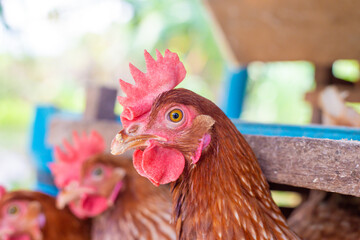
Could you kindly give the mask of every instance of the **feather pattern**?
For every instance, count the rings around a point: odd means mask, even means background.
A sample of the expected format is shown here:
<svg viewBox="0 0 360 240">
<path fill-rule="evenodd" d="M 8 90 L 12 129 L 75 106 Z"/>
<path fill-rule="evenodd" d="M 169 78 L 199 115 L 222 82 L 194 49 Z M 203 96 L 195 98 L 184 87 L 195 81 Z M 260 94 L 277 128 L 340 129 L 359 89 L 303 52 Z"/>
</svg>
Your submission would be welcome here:
<svg viewBox="0 0 360 240">
<path fill-rule="evenodd" d="M 189 158 L 182 176 L 172 185 L 174 219 L 179 239 L 299 239 L 288 227 L 283 216 L 271 197 L 269 187 L 252 150 L 233 124 L 217 106 L 208 100 L 188 90 L 182 89 L 176 89 L 164 93 L 159 97 L 154 105 L 152 110 L 160 108 L 164 105 L 176 103 L 195 107 L 199 114 L 211 116 L 216 122 L 210 131 L 211 137 L 211 143 L 203 152 L 198 164 L 192 164 Z M 196 133 L 197 127 L 183 136 L 183 141 L 191 142 L 188 138 L 199 139 Z M 184 150 L 184 145 L 180 138 L 176 145 Z M 150 116 L 156 116 L 151 112 Z"/>
</svg>

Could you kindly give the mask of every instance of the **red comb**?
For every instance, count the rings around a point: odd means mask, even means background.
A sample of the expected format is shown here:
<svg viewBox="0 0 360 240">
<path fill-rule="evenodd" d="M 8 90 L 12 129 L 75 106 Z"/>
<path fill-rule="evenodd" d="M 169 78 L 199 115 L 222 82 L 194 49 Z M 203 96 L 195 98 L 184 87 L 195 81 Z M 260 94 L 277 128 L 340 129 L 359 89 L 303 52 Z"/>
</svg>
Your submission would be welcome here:
<svg viewBox="0 0 360 240">
<path fill-rule="evenodd" d="M 50 168 L 54 177 L 56 185 L 61 188 L 67 185 L 70 181 L 74 180 L 78 180 L 80 176 L 80 171 L 81 165 L 85 160 L 94 155 L 103 152 L 105 148 L 105 144 L 104 140 L 100 134 L 96 131 L 92 131 L 90 135 L 87 137 L 85 131 L 81 137 L 74 130 L 73 135 L 73 145 L 64 139 L 63 144 L 67 152 L 62 151 L 59 146 L 55 146 L 55 157 L 57 160 L 57 162 L 51 163 Z"/>
<path fill-rule="evenodd" d="M 178 85 L 184 78 L 186 74 L 186 71 L 177 54 L 166 50 L 164 56 L 156 49 L 157 60 L 155 61 L 149 53 L 145 49 L 144 54 L 147 71 L 145 74 L 131 64 L 129 64 L 131 74 L 135 80 L 135 85 L 130 84 L 120 79 L 120 85 L 122 90 L 126 95 L 126 97 L 119 96 L 118 99 L 119 103 L 125 108 L 121 116 L 122 120 L 130 121 L 149 111 L 150 111 L 153 102 L 157 96 L 164 92 L 172 89 Z"/>
<path fill-rule="evenodd" d="M 6 191 L 5 187 L 4 187 L 0 185 L 0 199 L 5 195 Z"/>
</svg>

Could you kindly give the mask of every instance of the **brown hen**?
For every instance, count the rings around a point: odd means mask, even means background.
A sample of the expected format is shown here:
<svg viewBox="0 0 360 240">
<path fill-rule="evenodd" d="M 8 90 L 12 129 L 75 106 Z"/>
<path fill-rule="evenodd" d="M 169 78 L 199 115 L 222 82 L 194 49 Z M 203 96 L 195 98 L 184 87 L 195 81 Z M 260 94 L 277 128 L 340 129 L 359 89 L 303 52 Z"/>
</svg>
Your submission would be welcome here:
<svg viewBox="0 0 360 240">
<path fill-rule="evenodd" d="M 94 166 L 105 165 L 115 169 L 120 168 L 125 170 L 126 174 L 123 180 L 123 187 L 113 206 L 111 206 L 103 213 L 93 218 L 92 239 L 99 240 L 106 239 L 110 240 L 125 239 L 136 239 L 163 240 L 176 238 L 174 225 L 170 223 L 171 219 L 171 198 L 168 186 L 164 186 L 160 188 L 155 188 L 145 179 L 138 175 L 132 165 L 132 162 L 127 158 L 123 158 L 115 157 L 110 154 L 104 154 L 93 157 L 86 161 L 82 169 L 82 176 L 85 177 L 86 173 L 94 169 Z M 112 189 L 114 186 L 114 182 L 106 181 L 101 186 L 102 189 Z M 82 179 L 80 182 L 84 182 Z"/>
<path fill-rule="evenodd" d="M 360 239 L 360 198 L 333 193 L 325 193 L 327 192 L 312 190 L 308 199 L 308 200 L 295 210 L 290 217 L 288 221 L 291 228 L 305 240 L 356 240 Z"/>
<path fill-rule="evenodd" d="M 131 240 L 140 239 L 168 240 L 176 238 L 174 225 L 170 223 L 171 219 L 171 201 L 170 190 L 167 185 L 160 188 L 154 187 L 151 183 L 138 175 L 132 165 L 131 157 L 125 156 L 115 156 L 104 153 L 101 146 L 104 141 L 98 133 L 93 132 L 89 138 L 84 135 L 80 138 L 75 132 L 73 146 L 65 142 L 68 153 L 63 152 L 57 147 L 58 161 L 51 166 L 56 182 L 61 190 L 58 196 L 58 207 L 69 205 L 71 211 L 79 218 L 92 218 L 92 239 L 99 240 L 108 240 L 127 239 Z"/>
<path fill-rule="evenodd" d="M 126 97 L 120 97 L 119 101 L 124 107 L 124 111 L 121 116 L 125 128 L 117 134 L 112 144 L 112 154 L 119 154 L 130 148 L 136 148 L 133 158 L 134 165 L 139 174 L 146 177 L 155 185 L 164 184 L 172 181 L 173 209 L 173 215 L 179 239 L 299 239 L 288 227 L 283 216 L 271 197 L 268 184 L 250 147 L 231 121 L 214 103 L 186 89 L 173 89 L 185 76 L 185 69 L 176 54 L 166 51 L 164 57 L 158 52 L 156 61 L 145 51 L 147 73 L 142 73 L 130 64 L 130 69 L 135 81 L 135 86 L 121 81 L 122 90 L 126 93 Z"/>
<path fill-rule="evenodd" d="M 5 240 L 14 240 L 18 239 L 25 240 L 27 239 L 36 240 L 90 240 L 90 222 L 81 220 L 75 217 L 68 209 L 58 210 L 56 207 L 54 198 L 39 192 L 23 191 L 15 191 L 5 193 L 2 198 L 0 195 L 0 239 Z"/>
</svg>

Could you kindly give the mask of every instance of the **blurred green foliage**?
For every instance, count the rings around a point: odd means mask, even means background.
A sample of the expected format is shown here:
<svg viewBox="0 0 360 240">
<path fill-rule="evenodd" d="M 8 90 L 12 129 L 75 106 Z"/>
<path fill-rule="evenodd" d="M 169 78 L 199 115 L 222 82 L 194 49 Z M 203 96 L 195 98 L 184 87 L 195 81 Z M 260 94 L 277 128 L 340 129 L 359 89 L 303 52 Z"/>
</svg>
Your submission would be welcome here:
<svg viewBox="0 0 360 240">
<path fill-rule="evenodd" d="M 301 195 L 300 194 L 296 192 L 284 191 L 280 191 L 272 190 L 271 193 L 271 195 L 275 202 L 278 206 L 292 208 L 296 207 L 301 203 L 302 199 Z"/>
<path fill-rule="evenodd" d="M 80 112 L 84 110 L 85 99 L 85 87 L 90 84 L 99 84 L 118 88 L 118 77 L 131 81 L 128 68 L 129 61 L 142 70 L 146 70 L 143 58 L 143 49 L 147 49 L 154 57 L 156 48 L 163 52 L 167 49 L 177 52 L 184 63 L 188 73 L 187 78 L 180 86 L 190 89 L 218 103 L 221 95 L 226 63 L 215 39 L 212 31 L 211 22 L 200 0 L 125 0 L 132 6 L 133 12 L 132 18 L 126 22 L 114 22 L 100 34 L 88 33 L 71 43 L 61 55 L 53 56 L 39 56 L 24 52 L 20 54 L 14 54 L 4 53 L 0 54 L 0 131 L 25 131 L 30 126 L 32 117 L 32 110 L 35 104 L 54 104 L 58 107 L 68 111 Z M 250 77 L 247 97 L 243 119 L 254 121 L 303 124 L 310 122 L 311 108 L 303 99 L 304 93 L 314 88 L 313 78 L 314 72 L 314 66 L 308 62 L 264 63 L 256 62 L 249 65 Z M 61 21 L 71 10 L 53 9 L 49 14 L 48 21 Z M 350 70 L 342 65 L 334 70 L 336 74 L 350 80 L 360 73 Z M 116 104 L 116 112 L 121 112 L 120 105 Z M 357 61 L 352 63 L 358 66 Z"/>
<path fill-rule="evenodd" d="M 245 108 L 243 116 L 246 120 L 261 122 L 272 122 L 281 123 L 302 124 L 309 123 L 311 116 L 311 105 L 304 101 L 304 97 L 305 93 L 314 88 L 314 66 L 308 62 L 277 62 L 264 64 L 260 62 L 255 62 L 249 65 L 249 85 Z"/>
<path fill-rule="evenodd" d="M 346 81 L 355 82 L 359 80 L 360 78 L 360 69 L 359 62 L 355 60 L 338 60 L 334 62 L 333 67 L 333 73 L 335 77 L 346 80 Z"/>
<path fill-rule="evenodd" d="M 203 95 L 215 101 L 220 83 L 223 75 L 223 59 L 212 34 L 206 14 L 200 1 L 186 0 L 176 1 L 172 0 L 136 1 L 127 1 L 133 8 L 134 14 L 131 20 L 127 22 L 115 22 L 105 29 L 102 34 L 88 33 L 75 41 L 59 56 L 51 56 L 33 55 L 25 51 L 19 54 L 0 53 L 0 131 L 5 131 L 9 134 L 19 131 L 25 132 L 29 127 L 32 119 L 32 110 L 35 104 L 54 104 L 58 107 L 68 111 L 80 112 L 84 110 L 85 98 L 85 87 L 89 84 L 100 84 L 118 88 L 118 77 L 131 81 L 127 62 L 131 62 L 144 71 L 143 49 L 147 49 L 153 56 L 158 48 L 162 53 L 167 48 L 178 53 L 185 65 L 188 72 L 187 80 L 181 85 Z M 50 13 L 48 21 L 61 21 L 68 12 L 60 8 L 51 11 L 56 13 L 56 18 Z"/>
<path fill-rule="evenodd" d="M 358 82 L 360 79 L 360 66 L 359 61 L 353 60 L 338 60 L 334 62 L 333 67 L 333 72 L 334 76 L 340 79 L 343 79 L 350 82 Z M 346 102 L 347 106 L 351 107 L 360 114 L 360 103 Z"/>
</svg>

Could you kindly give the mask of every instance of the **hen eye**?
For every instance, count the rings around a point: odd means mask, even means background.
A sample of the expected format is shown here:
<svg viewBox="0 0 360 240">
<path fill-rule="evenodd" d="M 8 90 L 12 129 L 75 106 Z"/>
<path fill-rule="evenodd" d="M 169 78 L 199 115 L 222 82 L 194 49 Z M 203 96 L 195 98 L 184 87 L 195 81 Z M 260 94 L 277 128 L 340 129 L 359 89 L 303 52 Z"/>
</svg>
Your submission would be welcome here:
<svg viewBox="0 0 360 240">
<path fill-rule="evenodd" d="M 19 209 L 16 205 L 12 205 L 14 206 L 10 206 L 7 210 L 7 213 L 10 215 L 14 215 L 18 213 L 19 211 Z"/>
<path fill-rule="evenodd" d="M 176 123 L 181 121 L 183 118 L 183 112 L 179 109 L 175 109 L 171 111 L 170 111 L 168 115 L 168 116 L 170 120 L 171 121 Z"/>
<path fill-rule="evenodd" d="M 92 171 L 92 176 L 97 177 L 101 177 L 103 174 L 103 169 L 100 167 L 96 168 Z"/>
</svg>

